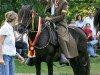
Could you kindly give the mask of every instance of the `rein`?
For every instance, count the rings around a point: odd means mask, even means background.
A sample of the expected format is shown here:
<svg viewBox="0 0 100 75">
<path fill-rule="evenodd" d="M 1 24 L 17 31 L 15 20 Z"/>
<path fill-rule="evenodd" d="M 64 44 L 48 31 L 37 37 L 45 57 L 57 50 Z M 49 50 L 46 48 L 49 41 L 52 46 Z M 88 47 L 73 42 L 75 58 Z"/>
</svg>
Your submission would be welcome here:
<svg viewBox="0 0 100 75">
<path fill-rule="evenodd" d="M 48 46 L 48 43 L 49 45 L 51 38 L 51 34 L 49 38 L 49 39 L 46 45 L 42 47 L 38 47 L 34 45 L 33 44 L 34 48 L 39 49 L 43 49 Z M 41 32 L 47 27 L 50 32 L 51 32 L 50 23 L 51 22 L 46 23 L 48 22 L 44 23 L 46 24 L 44 28 L 42 28 Z M 33 32 L 37 32 L 39 31 L 34 31 L 30 30 Z M 30 42 L 32 42 L 30 39 L 29 37 Z"/>
<path fill-rule="evenodd" d="M 43 27 L 41 31 L 42 31 L 48 26 L 50 25 L 45 25 L 45 27 Z M 34 32 L 38 32 L 39 31 L 29 30 L 28 31 L 36 33 Z M 46 23 L 45 22 L 45 24 L 46 24 Z"/>
</svg>

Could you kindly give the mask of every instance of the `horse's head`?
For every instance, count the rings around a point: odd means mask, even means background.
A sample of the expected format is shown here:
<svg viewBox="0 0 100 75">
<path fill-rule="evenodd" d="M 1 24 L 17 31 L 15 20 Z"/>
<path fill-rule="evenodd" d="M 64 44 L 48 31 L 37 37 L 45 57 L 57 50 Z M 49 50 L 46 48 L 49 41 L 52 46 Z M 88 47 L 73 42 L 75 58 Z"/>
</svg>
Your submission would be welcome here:
<svg viewBox="0 0 100 75">
<path fill-rule="evenodd" d="M 35 15 L 37 14 L 32 10 L 32 6 L 30 5 L 23 5 L 18 13 L 18 31 L 21 33 L 26 33 L 24 32 L 36 29 L 34 27 L 35 25 L 33 24 L 37 24 L 37 19 L 34 19 L 37 17 Z"/>
</svg>

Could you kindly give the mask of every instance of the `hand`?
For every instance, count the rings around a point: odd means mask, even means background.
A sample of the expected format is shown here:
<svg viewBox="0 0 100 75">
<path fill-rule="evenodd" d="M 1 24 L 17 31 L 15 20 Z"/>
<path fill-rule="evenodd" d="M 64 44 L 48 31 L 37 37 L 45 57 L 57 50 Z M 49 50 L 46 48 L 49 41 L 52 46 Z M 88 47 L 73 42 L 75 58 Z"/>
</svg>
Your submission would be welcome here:
<svg viewBox="0 0 100 75">
<path fill-rule="evenodd" d="M 93 36 L 91 35 L 93 34 L 89 34 L 89 37 Z"/>
<path fill-rule="evenodd" d="M 21 63 L 24 63 L 25 59 L 21 56 L 20 55 L 19 60 Z"/>
<path fill-rule="evenodd" d="M 3 59 L 1 57 L 0 59 L 0 65 L 4 65 L 5 64 Z"/>
<path fill-rule="evenodd" d="M 51 17 L 48 17 L 48 16 L 44 19 L 47 20 L 51 21 Z"/>
</svg>

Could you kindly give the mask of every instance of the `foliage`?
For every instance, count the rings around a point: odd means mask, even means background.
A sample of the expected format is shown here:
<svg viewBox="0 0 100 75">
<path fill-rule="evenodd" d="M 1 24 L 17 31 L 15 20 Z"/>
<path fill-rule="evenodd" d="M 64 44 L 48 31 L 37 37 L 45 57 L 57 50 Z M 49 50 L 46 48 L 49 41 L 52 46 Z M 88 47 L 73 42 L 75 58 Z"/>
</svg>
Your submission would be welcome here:
<svg viewBox="0 0 100 75">
<path fill-rule="evenodd" d="M 71 19 L 76 19 L 76 17 L 79 13 L 80 14 L 84 17 L 83 18 L 87 16 L 88 11 L 90 11 L 90 10 L 94 12 L 95 14 L 95 10 L 94 3 L 77 3 L 73 2 L 73 3 L 70 2 L 68 6 L 69 6 L 69 11 L 68 9 L 67 17 L 68 23 L 69 23 Z"/>
<path fill-rule="evenodd" d="M 33 6 L 34 12 L 35 10 L 38 14 L 39 15 L 43 17 L 45 17 L 47 14 L 44 13 L 45 7 L 45 3 L 42 3 L 42 4 L 38 1 L 40 0 L 0 0 L 0 25 L 4 19 L 4 13 L 8 11 L 13 10 L 17 12 L 18 12 L 22 5 L 25 4 L 29 4 Z M 83 0 L 83 2 L 79 0 L 80 1 L 76 0 L 70 0 L 69 4 L 68 2 L 69 9 L 66 17 L 67 17 L 68 22 L 70 22 L 71 19 L 76 17 L 77 14 L 80 13 L 84 16 L 86 16 L 89 9 L 93 9 L 91 10 L 95 11 L 95 5 L 96 7 L 99 6 L 100 2 L 100 0 L 97 0 L 96 3 L 92 3 L 96 0 Z"/>
</svg>

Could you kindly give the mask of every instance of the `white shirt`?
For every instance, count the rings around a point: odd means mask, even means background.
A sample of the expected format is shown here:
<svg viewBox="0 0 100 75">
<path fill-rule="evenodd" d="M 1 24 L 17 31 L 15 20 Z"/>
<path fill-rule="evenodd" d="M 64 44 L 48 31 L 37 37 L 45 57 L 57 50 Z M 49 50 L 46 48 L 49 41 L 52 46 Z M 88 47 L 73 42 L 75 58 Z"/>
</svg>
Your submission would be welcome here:
<svg viewBox="0 0 100 75">
<path fill-rule="evenodd" d="M 11 56 L 15 56 L 16 52 L 15 43 L 15 39 L 14 35 L 13 28 L 11 25 L 6 22 L 5 22 L 3 26 L 1 27 L 0 31 L 0 35 L 6 35 L 6 37 L 2 46 L 2 48 L 3 54 Z"/>
<path fill-rule="evenodd" d="M 28 37 L 26 33 L 23 35 L 23 39 L 23 40 L 27 45 L 29 47 L 28 41 Z M 17 41 L 20 41 L 22 38 L 22 37 L 18 37 L 20 36 L 18 32 L 16 30 L 15 32 L 15 36 L 20 38 L 17 39 Z"/>
<path fill-rule="evenodd" d="M 68 25 L 70 26 L 76 26 L 76 24 L 75 23 L 71 23 L 71 24 Z"/>
<path fill-rule="evenodd" d="M 54 2 L 51 6 L 51 15 L 54 15 L 54 9 L 55 11 L 54 6 Z"/>
<path fill-rule="evenodd" d="M 21 40 L 21 37 L 18 36 L 20 36 L 18 32 L 16 31 L 14 31 L 16 39 L 17 38 L 18 38 L 17 41 Z"/>
<path fill-rule="evenodd" d="M 76 23 L 76 27 L 78 27 L 83 28 L 84 24 L 83 26 L 83 22 L 78 21 L 74 22 Z"/>
<path fill-rule="evenodd" d="M 26 33 L 25 33 L 23 36 L 23 41 L 27 43 L 27 44 L 29 48 L 28 37 Z"/>
<path fill-rule="evenodd" d="M 92 19 L 90 17 L 86 17 L 83 22 L 85 28 L 86 23 L 90 23 L 92 32 L 93 32 L 93 37 L 95 37 L 96 33 L 96 28 L 94 26 L 94 22 L 93 24 L 94 20 L 94 16 Z"/>
</svg>

